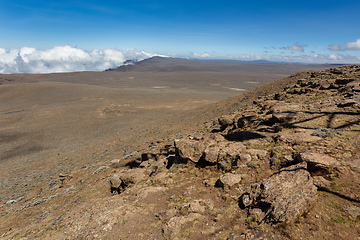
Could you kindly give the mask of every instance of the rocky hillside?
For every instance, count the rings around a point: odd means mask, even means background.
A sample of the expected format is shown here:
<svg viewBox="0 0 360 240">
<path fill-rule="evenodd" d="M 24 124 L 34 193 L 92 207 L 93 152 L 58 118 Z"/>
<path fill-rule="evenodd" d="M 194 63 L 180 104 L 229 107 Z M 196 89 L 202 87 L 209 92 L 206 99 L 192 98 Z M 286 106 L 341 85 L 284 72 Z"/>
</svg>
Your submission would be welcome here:
<svg viewBox="0 0 360 240">
<path fill-rule="evenodd" d="M 360 66 L 344 66 L 317 72 L 304 72 L 270 83 L 250 92 L 212 107 L 214 112 L 227 114 L 210 120 L 190 133 L 166 142 L 154 140 L 145 152 L 134 152 L 119 159 L 113 159 L 110 163 L 99 162 L 96 168 L 85 167 L 68 174 L 60 174 L 57 183 L 35 192 L 26 197 L 8 201 L 0 205 L 0 235 L 6 239 L 226 239 L 358 239 L 360 232 L 360 186 L 359 182 L 360 166 Z"/>
</svg>

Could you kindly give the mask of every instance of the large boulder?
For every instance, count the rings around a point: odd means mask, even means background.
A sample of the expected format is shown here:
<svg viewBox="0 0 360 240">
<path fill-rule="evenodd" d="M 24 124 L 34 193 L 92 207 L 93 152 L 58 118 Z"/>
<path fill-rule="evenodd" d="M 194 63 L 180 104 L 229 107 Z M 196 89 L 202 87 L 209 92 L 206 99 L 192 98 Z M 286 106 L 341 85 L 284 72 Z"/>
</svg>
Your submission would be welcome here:
<svg viewBox="0 0 360 240">
<path fill-rule="evenodd" d="M 185 160 L 189 160 L 195 163 L 199 161 L 202 156 L 205 149 L 205 147 L 202 141 L 187 139 L 176 139 L 174 143 L 176 150 L 176 152 L 181 159 Z"/>
<path fill-rule="evenodd" d="M 244 207 L 250 208 L 250 214 L 255 212 L 257 223 L 289 223 L 296 219 L 299 216 L 308 211 L 316 199 L 317 193 L 317 189 L 313 183 L 313 180 L 306 168 L 307 166 L 306 162 L 303 162 L 296 165 L 281 169 L 281 171 L 274 174 L 269 178 L 262 181 L 251 186 L 247 193 L 243 194 L 240 198 L 239 203 Z"/>
</svg>

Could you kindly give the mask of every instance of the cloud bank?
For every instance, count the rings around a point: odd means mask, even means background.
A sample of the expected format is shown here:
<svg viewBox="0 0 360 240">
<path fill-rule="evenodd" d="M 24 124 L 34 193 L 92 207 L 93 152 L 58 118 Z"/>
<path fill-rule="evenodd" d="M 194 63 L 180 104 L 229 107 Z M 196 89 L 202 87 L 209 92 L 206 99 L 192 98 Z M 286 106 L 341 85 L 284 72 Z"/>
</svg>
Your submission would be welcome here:
<svg viewBox="0 0 360 240">
<path fill-rule="evenodd" d="M 284 54 L 262 55 L 252 54 L 248 54 L 239 56 L 223 55 L 209 54 L 193 53 L 189 56 L 181 56 L 183 57 L 187 57 L 199 59 L 216 59 L 229 60 L 252 61 L 257 61 L 262 60 L 278 62 L 289 63 L 299 63 L 322 64 L 360 64 L 360 56 L 356 56 L 341 54 L 315 54 L 317 53 L 310 54 L 288 55 Z"/>
<path fill-rule="evenodd" d="M 123 62 L 130 59 L 139 61 L 159 54 L 148 53 L 132 49 L 123 51 L 111 49 L 87 51 L 69 46 L 57 46 L 53 48 L 45 50 L 38 50 L 34 48 L 26 47 L 19 49 L 15 49 L 7 50 L 0 47 L 0 73 L 4 74 L 13 73 L 47 73 L 64 72 L 87 71 L 102 71 L 109 68 L 113 68 L 124 64 Z"/>
<path fill-rule="evenodd" d="M 163 55 L 134 50 L 136 49 L 122 51 L 114 49 L 97 50 L 87 51 L 69 46 L 58 46 L 51 49 L 43 50 L 38 50 L 34 48 L 26 47 L 19 49 L 6 49 L 0 48 L 0 74 L 21 73 L 46 73 L 65 72 L 88 71 L 101 71 L 123 65 L 126 60 L 133 60 L 140 61 L 153 56 L 165 56 Z M 360 64 L 360 56 L 347 55 L 338 53 L 334 54 L 306 54 L 302 53 L 294 55 L 294 53 L 290 54 L 270 54 L 266 51 L 264 55 L 253 54 L 233 55 L 223 55 L 212 52 L 197 53 L 191 52 L 187 54 L 183 55 L 168 53 L 167 56 L 175 57 L 205 59 L 239 60 L 246 61 L 264 60 L 281 62 L 318 63 L 339 63 Z M 360 50 L 360 38 L 355 42 L 348 42 L 343 45 L 330 45 L 329 48 L 334 51 L 355 50 Z M 282 47 L 282 49 L 303 52 L 304 45 L 297 43 L 292 46 Z"/>
<path fill-rule="evenodd" d="M 333 44 L 329 45 L 328 49 L 332 51 L 346 51 L 350 50 L 351 51 L 355 51 L 360 50 L 360 39 L 358 39 L 354 42 L 346 42 L 341 45 L 339 44 Z"/>
</svg>

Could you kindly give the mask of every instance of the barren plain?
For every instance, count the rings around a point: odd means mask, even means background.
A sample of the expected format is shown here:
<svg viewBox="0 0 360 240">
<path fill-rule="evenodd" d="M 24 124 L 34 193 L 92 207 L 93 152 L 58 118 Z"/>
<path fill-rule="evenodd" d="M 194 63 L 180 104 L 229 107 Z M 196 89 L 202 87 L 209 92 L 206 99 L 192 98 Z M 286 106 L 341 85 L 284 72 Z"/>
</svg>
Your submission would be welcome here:
<svg viewBox="0 0 360 240">
<path fill-rule="evenodd" d="M 20 197 L 28 190 L 35 189 L 38 184 L 42 185 L 47 184 L 60 173 L 97 161 L 93 154 L 98 155 L 112 145 L 118 146 L 107 157 L 121 157 L 139 149 L 141 144 L 151 137 L 165 138 L 170 125 L 178 125 L 172 133 L 200 124 L 203 119 L 215 117 L 214 113 L 205 113 L 200 121 L 172 123 L 164 119 L 180 114 L 187 110 L 194 109 L 233 97 L 271 81 L 305 70 L 327 68 L 323 65 L 299 65 L 265 64 L 206 62 L 155 58 L 145 61 L 145 68 L 140 64 L 138 69 L 124 71 L 90 72 L 54 74 L 18 74 L 0 76 L 0 101 L 1 129 L 0 138 L 1 146 L 0 161 L 2 172 L 0 179 L 0 202 Z M 166 121 L 159 131 L 163 133 L 158 136 L 152 130 L 156 123 Z M 198 65 L 202 66 L 200 70 L 193 70 Z M 167 70 L 169 65 L 176 68 Z"/>
<path fill-rule="evenodd" d="M 35 199 L 61 188 L 61 182 L 74 171 L 87 170 L 88 176 L 83 176 L 89 189 L 93 181 L 100 181 L 93 176 L 98 167 L 117 159 L 123 159 L 140 154 L 159 144 L 163 145 L 172 144 L 174 139 L 193 134 L 209 120 L 235 111 L 243 104 L 253 101 L 257 96 L 242 99 L 241 94 L 275 80 L 306 70 L 322 70 L 333 66 L 326 65 L 276 64 L 212 62 L 203 62 L 178 59 L 165 59 L 155 57 L 136 64 L 111 71 L 49 74 L 22 74 L 0 75 L 0 142 L 1 146 L 0 159 L 0 204 L 2 204 L 3 218 L 12 214 L 4 208 L 11 202 L 19 204 L 30 199 Z M 28 225 L 30 220 L 15 211 L 12 222 L 19 221 L 19 226 L 8 227 L 3 220 L 0 234 L 17 238 L 27 236 L 54 239 L 63 239 L 67 236 L 64 230 L 59 228 L 59 235 L 38 235 L 44 227 L 35 230 Z M 254 94 L 275 92 L 283 86 L 276 84 L 272 90 L 270 85 Z M 44 212 L 43 220 L 50 214 L 62 216 L 58 208 L 50 213 Z M 103 195 L 110 194 L 109 190 L 105 189 Z M 26 213 L 33 219 L 34 213 Z M 115 235 L 106 237 L 117 239 Z M 94 195 L 88 199 L 96 199 Z M 33 229 L 27 232 L 23 229 Z M 143 236 L 138 239 L 148 239 Z"/>
</svg>

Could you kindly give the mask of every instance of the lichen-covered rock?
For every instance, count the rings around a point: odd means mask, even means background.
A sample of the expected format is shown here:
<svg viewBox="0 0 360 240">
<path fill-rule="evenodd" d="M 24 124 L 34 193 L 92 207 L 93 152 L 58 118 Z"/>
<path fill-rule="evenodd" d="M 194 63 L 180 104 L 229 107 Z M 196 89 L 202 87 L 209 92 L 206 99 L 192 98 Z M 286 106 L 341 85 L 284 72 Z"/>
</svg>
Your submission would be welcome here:
<svg viewBox="0 0 360 240">
<path fill-rule="evenodd" d="M 285 168 L 274 174 L 269 178 L 262 181 L 251 186 L 247 193 L 243 194 L 240 198 L 240 204 L 244 207 L 259 208 L 262 212 L 258 218 L 258 223 L 290 223 L 303 213 L 308 211 L 316 199 L 317 193 L 317 189 L 313 183 L 313 180 L 306 168 L 306 162 L 302 162 L 302 163 Z"/>
</svg>

